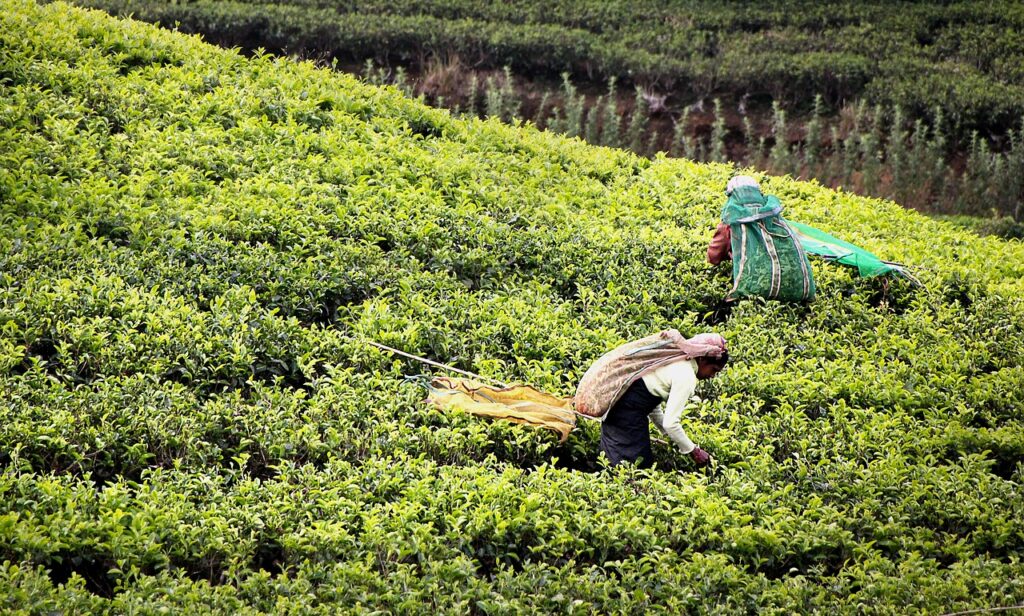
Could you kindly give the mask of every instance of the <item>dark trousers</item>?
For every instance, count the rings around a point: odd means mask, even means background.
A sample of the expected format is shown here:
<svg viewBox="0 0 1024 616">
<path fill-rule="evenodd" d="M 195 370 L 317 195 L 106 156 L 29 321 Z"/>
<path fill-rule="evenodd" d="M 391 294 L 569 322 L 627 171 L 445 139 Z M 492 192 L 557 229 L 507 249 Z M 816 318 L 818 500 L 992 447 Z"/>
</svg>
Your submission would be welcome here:
<svg viewBox="0 0 1024 616">
<path fill-rule="evenodd" d="M 640 468 L 649 468 L 653 463 L 649 425 L 649 415 L 662 400 L 650 393 L 641 379 L 637 379 L 607 414 L 602 424 L 600 443 L 600 448 L 608 458 L 612 466 L 625 462 L 637 463 Z"/>
</svg>

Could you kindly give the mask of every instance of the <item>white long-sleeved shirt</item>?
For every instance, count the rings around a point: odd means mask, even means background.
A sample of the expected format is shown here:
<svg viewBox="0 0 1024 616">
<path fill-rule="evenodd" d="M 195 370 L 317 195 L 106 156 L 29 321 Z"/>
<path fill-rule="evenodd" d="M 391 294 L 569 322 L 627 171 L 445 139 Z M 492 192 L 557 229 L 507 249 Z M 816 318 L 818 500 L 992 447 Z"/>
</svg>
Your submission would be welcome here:
<svg viewBox="0 0 1024 616">
<path fill-rule="evenodd" d="M 657 409 L 650 414 L 651 421 L 668 436 L 684 455 L 692 452 L 696 446 L 687 436 L 680 423 L 682 412 L 693 395 L 697 384 L 696 370 L 698 364 L 693 360 L 681 360 L 660 367 L 642 377 L 643 382 L 651 394 L 664 400 L 664 410 Z"/>
</svg>

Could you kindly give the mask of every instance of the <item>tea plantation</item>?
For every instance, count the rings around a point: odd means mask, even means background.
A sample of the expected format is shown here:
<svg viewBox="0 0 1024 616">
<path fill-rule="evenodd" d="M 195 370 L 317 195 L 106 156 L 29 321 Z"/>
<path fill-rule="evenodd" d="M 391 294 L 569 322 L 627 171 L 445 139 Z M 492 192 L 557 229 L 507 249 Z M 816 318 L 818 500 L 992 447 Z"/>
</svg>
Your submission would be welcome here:
<svg viewBox="0 0 1024 616">
<path fill-rule="evenodd" d="M 431 57 L 446 63 L 455 55 L 469 66 L 511 67 L 519 75 L 572 73 L 575 77 L 603 82 L 612 77 L 686 98 L 766 96 L 809 111 L 816 92 L 832 107 L 861 98 L 935 119 L 936 112 L 966 129 L 1003 135 L 1019 127 L 1024 99 L 1024 4 L 1016 0 L 922 2 L 863 0 L 777 0 L 773 2 L 694 0 L 506 0 L 498 3 L 467 0 L 73 0 L 77 4 L 203 34 L 217 42 L 251 49 L 256 47 L 360 61 L 371 58 L 386 65 L 423 64 Z"/>
<path fill-rule="evenodd" d="M 222 51 L 191 37 L 62 5 L 0 0 L 0 613 L 482 613 L 936 613 L 1024 604 L 1024 420 L 1024 245 L 977 236 L 881 202 L 782 178 L 765 178 L 793 217 L 913 267 L 926 288 L 870 279 L 816 260 L 819 300 L 807 306 L 749 301 L 726 307 L 729 269 L 708 267 L 703 258 L 733 167 L 634 155 L 495 121 L 467 121 L 313 65 Z M 720 462 L 716 473 L 700 473 L 670 447 L 658 445 L 655 471 L 603 470 L 597 456 L 597 425 L 582 423 L 563 446 L 552 433 L 428 408 L 416 376 L 424 367 L 386 355 L 361 342 L 373 340 L 494 377 L 569 395 L 591 361 L 617 343 L 667 327 L 725 334 L 736 362 L 705 385 L 684 426 Z"/>
</svg>

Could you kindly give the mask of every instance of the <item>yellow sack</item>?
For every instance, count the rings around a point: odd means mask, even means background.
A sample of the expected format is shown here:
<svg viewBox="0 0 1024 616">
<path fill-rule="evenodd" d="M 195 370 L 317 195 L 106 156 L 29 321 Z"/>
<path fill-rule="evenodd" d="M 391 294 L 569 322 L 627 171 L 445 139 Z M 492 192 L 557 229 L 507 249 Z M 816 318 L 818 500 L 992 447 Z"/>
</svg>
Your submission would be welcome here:
<svg viewBox="0 0 1024 616">
<path fill-rule="evenodd" d="M 560 441 L 564 442 L 577 423 L 572 398 L 560 398 L 540 391 L 528 385 L 519 385 L 502 388 L 483 384 L 473 380 L 444 377 L 435 377 L 431 382 L 431 392 L 426 401 L 441 409 L 456 409 L 477 415 L 502 419 L 552 430 L 560 434 Z"/>
</svg>

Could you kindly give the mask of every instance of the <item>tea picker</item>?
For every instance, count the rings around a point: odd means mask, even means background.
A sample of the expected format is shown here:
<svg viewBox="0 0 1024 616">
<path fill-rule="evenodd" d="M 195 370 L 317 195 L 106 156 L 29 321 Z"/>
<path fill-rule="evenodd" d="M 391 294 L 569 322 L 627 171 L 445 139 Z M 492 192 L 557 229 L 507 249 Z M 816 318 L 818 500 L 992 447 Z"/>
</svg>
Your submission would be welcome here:
<svg viewBox="0 0 1024 616">
<path fill-rule="evenodd" d="M 733 258 L 733 286 L 725 299 L 728 301 L 749 297 L 794 301 L 811 301 L 815 295 L 815 286 L 811 269 L 804 248 L 787 222 L 781 215 L 783 208 L 777 197 L 763 194 L 756 180 L 750 176 L 740 175 L 729 180 L 725 191 L 728 199 L 722 210 L 721 220 L 707 251 L 707 259 L 712 265 Z"/>
<path fill-rule="evenodd" d="M 648 418 L 661 429 L 683 454 L 689 455 L 696 465 L 703 467 L 711 462 L 711 456 L 691 441 L 681 426 L 682 413 L 694 393 L 698 380 L 714 378 L 729 362 L 725 339 L 717 334 L 701 334 L 687 340 L 674 328 L 648 337 L 621 345 L 598 359 L 582 377 L 574 399 L 577 412 L 602 419 L 600 447 L 613 466 L 627 461 L 648 468 L 653 462 Z M 664 401 L 664 411 L 657 410 Z"/>
<path fill-rule="evenodd" d="M 682 413 L 693 394 L 698 380 L 713 378 L 729 362 L 725 340 L 719 334 L 701 334 L 687 340 L 677 330 L 669 329 L 639 340 L 623 344 L 602 356 L 583 375 L 574 398 L 562 398 L 538 390 L 528 385 L 509 385 L 371 341 L 363 341 L 374 347 L 427 364 L 464 375 L 471 378 L 436 377 L 430 381 L 428 402 L 440 408 L 461 410 L 477 415 L 503 419 L 553 430 L 564 443 L 580 416 L 602 422 L 600 448 L 613 466 L 627 461 L 646 468 L 653 464 L 649 422 L 655 423 L 681 451 L 702 467 L 712 463 L 711 456 L 691 441 L 681 426 Z"/>
<path fill-rule="evenodd" d="M 814 298 L 816 290 L 807 255 L 811 254 L 858 269 L 859 276 L 870 277 L 892 274 L 906 278 L 915 286 L 923 286 L 902 264 L 882 260 L 866 250 L 808 225 L 785 219 L 782 215 L 783 208 L 777 197 L 763 194 L 757 180 L 747 174 L 730 178 L 725 193 L 728 198 L 721 215 L 721 220 L 707 249 L 707 261 L 713 265 L 732 259 L 733 286 L 726 301 L 755 296 L 786 301 L 809 301 Z"/>
</svg>

